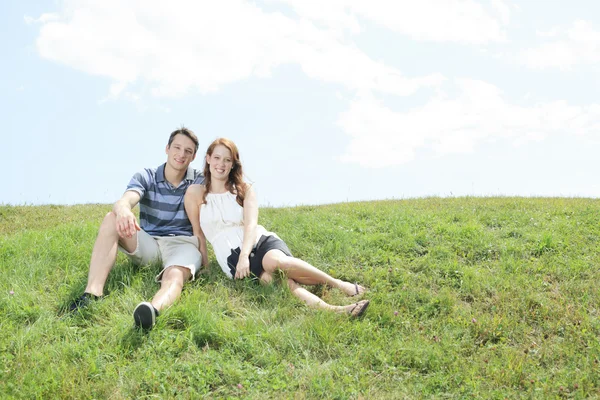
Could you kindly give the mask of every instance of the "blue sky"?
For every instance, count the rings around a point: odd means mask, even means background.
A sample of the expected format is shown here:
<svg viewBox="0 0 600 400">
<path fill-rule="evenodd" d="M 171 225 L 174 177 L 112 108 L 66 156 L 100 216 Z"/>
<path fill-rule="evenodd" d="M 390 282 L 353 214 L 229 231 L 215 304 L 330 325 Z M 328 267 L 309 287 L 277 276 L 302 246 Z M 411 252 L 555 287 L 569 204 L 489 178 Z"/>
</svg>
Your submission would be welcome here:
<svg viewBox="0 0 600 400">
<path fill-rule="evenodd" d="M 600 197 L 600 98 L 600 2 L 584 1 L 437 0 L 407 1 L 316 0 L 208 1 L 107 0 L 28 1 L 6 0 L 0 6 L 2 62 L 0 66 L 0 115 L 3 123 L 1 168 L 4 174 L 0 204 L 48 204 L 111 203 L 119 198 L 131 176 L 139 169 L 164 163 L 167 135 L 182 124 L 194 130 L 200 138 L 200 155 L 192 165 L 202 169 L 204 150 L 215 137 L 228 136 L 238 144 L 248 179 L 254 182 L 261 205 L 284 206 L 427 196 L 499 195 Z"/>
</svg>

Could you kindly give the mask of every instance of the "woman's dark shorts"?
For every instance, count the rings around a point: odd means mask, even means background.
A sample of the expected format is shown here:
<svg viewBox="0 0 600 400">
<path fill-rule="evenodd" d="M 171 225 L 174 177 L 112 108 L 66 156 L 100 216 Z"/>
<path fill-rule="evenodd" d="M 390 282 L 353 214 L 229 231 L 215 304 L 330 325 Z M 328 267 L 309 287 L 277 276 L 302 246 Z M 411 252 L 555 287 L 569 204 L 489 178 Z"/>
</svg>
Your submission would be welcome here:
<svg viewBox="0 0 600 400">
<path fill-rule="evenodd" d="M 260 277 L 264 271 L 262 262 L 264 257 L 267 252 L 274 249 L 282 251 L 286 256 L 292 256 L 291 252 L 285 242 L 275 236 L 271 235 L 266 236 L 262 235 L 256 245 L 252 250 L 249 256 L 251 277 L 255 279 Z M 239 259 L 240 247 L 232 250 L 230 255 L 227 259 L 228 265 L 233 278 L 235 276 L 237 263 Z"/>
</svg>

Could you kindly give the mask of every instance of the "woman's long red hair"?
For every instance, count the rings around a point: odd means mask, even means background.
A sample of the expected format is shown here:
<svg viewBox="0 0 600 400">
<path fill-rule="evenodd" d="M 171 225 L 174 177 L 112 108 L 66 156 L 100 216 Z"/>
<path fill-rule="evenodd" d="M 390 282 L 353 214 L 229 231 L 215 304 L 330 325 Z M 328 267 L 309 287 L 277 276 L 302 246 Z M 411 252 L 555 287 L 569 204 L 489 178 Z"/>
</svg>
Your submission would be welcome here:
<svg viewBox="0 0 600 400">
<path fill-rule="evenodd" d="M 243 172 L 242 165 L 240 161 L 239 152 L 234 142 L 226 138 L 218 138 L 210 144 L 207 150 L 206 155 L 210 157 L 217 145 L 221 145 L 227 148 L 231 153 L 233 164 L 226 185 L 226 189 L 233 194 L 236 194 L 236 200 L 239 205 L 243 207 L 247 184 L 243 180 Z M 204 175 L 205 179 L 204 183 L 206 188 L 202 201 L 204 205 L 206 202 L 206 197 L 211 188 L 211 179 L 210 166 L 207 162 L 205 157 Z"/>
</svg>

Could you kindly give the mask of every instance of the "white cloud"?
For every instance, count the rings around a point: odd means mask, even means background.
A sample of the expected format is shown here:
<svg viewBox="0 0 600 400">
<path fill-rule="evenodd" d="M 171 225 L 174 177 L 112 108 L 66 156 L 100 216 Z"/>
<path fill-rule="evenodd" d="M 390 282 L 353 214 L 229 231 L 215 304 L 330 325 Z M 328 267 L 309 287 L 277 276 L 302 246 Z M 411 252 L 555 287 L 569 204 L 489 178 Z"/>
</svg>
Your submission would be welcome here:
<svg viewBox="0 0 600 400">
<path fill-rule="evenodd" d="M 41 24 L 57 20 L 59 19 L 59 15 L 56 13 L 44 13 L 38 18 L 37 19 L 27 15 L 24 16 L 24 20 L 26 24 L 31 25 L 35 23 L 41 23 Z"/>
<path fill-rule="evenodd" d="M 372 95 L 364 95 L 352 101 L 348 110 L 340 115 L 338 124 L 352 139 L 342 160 L 368 167 L 382 167 L 406 163 L 414 159 L 417 151 L 432 151 L 438 154 L 473 152 L 477 145 L 487 141 L 508 140 L 517 146 L 532 141 L 542 140 L 550 135 L 569 133 L 578 135 L 595 134 L 600 131 L 600 104 L 585 106 L 572 106 L 563 101 L 541 103 L 527 107 L 511 104 L 504 99 L 501 91 L 493 85 L 478 80 L 460 79 L 454 82 L 459 94 L 451 97 L 442 91 L 423 106 L 399 113 L 388 108 Z"/>
<path fill-rule="evenodd" d="M 537 32 L 538 37 L 546 39 L 546 42 L 537 47 L 527 49 L 521 52 L 518 57 L 520 62 L 531 68 L 558 68 L 564 70 L 568 70 L 578 65 L 586 64 L 590 65 L 600 63 L 600 31 L 593 28 L 592 24 L 584 20 L 577 20 L 570 28 L 566 29 L 555 27 L 548 31 L 542 32 Z"/>
<path fill-rule="evenodd" d="M 502 0 L 492 0 L 492 5 L 493 7 L 500 16 L 500 18 L 503 24 L 507 25 L 509 23 L 510 17 L 510 9 L 508 5 Z"/>
<path fill-rule="evenodd" d="M 339 31 L 323 28 L 306 19 L 295 20 L 278 13 L 267 13 L 251 3 L 240 0 L 203 1 L 178 0 L 167 3 L 159 0 L 140 0 L 125 2 L 118 0 L 67 0 L 59 18 L 54 18 L 43 23 L 37 42 L 38 53 L 43 57 L 95 75 L 109 77 L 113 82 L 110 88 L 110 98 L 120 97 L 135 85 L 157 96 L 178 96 L 194 90 L 205 93 L 218 90 L 222 85 L 252 77 L 267 77 L 276 66 L 283 64 L 299 64 L 304 72 L 311 78 L 342 85 L 352 90 L 369 90 L 400 95 L 410 94 L 424 86 L 438 86 L 445 78 L 439 74 L 413 78 L 406 77 L 397 69 L 373 60 L 352 44 L 345 43 Z M 353 24 L 352 18 L 342 19 L 342 24 Z M 334 18 L 326 13 L 325 18 Z"/>
<path fill-rule="evenodd" d="M 330 0 L 326 1 L 314 0 L 265 0 L 271 3 L 285 3 L 290 5 L 298 16 L 310 20 L 315 21 L 320 25 L 324 25 L 341 36 L 344 30 L 348 30 L 353 33 L 360 33 L 362 29 L 356 17 L 350 11 L 348 6 L 352 3 L 347 0 Z"/>
<path fill-rule="evenodd" d="M 489 15 L 480 3 L 470 0 L 449 0 L 445 1 L 429 0 L 414 1 L 410 0 L 395 1 L 379 0 L 372 0 L 368 2 L 355 0 L 355 8 L 359 14 L 394 31 L 405 34 L 416 40 L 443 42 L 457 42 L 481 44 L 491 42 L 503 41 L 507 38 L 501 27 L 501 23 L 495 18 Z"/>
<path fill-rule="evenodd" d="M 360 0 L 269 0 L 273 2 L 282 2 L 291 5 L 296 13 L 302 17 L 325 24 L 335 31 L 345 28 L 353 32 L 360 32 L 359 17 L 384 26 L 391 30 L 408 36 L 416 40 L 442 42 L 455 42 L 479 44 L 506 41 L 506 34 L 501 26 L 508 24 L 510 13 L 509 7 L 501 0 L 491 0 L 491 6 L 499 16 L 499 19 L 489 14 L 480 3 L 472 0 L 416 0 L 372 0 L 368 1 Z"/>
</svg>

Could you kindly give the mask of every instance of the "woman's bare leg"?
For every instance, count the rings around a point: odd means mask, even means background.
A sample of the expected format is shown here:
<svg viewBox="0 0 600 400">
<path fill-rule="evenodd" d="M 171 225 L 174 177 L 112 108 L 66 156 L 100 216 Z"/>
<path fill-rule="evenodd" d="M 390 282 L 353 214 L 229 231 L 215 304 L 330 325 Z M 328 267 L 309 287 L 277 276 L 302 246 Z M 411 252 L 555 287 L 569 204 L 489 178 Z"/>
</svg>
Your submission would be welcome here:
<svg viewBox="0 0 600 400">
<path fill-rule="evenodd" d="M 350 314 L 353 316 L 360 316 L 364 311 L 368 305 L 368 300 L 363 300 L 355 304 L 351 304 L 346 306 L 336 306 L 328 304 L 317 296 L 305 289 L 292 279 L 288 279 L 288 286 L 291 290 L 292 294 L 307 304 L 309 307 L 321 309 L 338 313 L 345 313 Z"/>
<path fill-rule="evenodd" d="M 260 283 L 264 285 L 266 285 L 271 284 L 273 280 L 273 276 L 271 273 L 264 271 L 263 272 L 260 276 Z"/>
<path fill-rule="evenodd" d="M 276 270 L 279 269 L 285 272 L 288 278 L 292 279 L 298 283 L 308 285 L 325 284 L 343 291 L 346 295 L 351 296 L 364 293 L 366 289 L 359 285 L 334 278 L 322 271 L 300 259 L 288 256 L 279 250 L 274 249 L 267 252 L 263 259 L 263 267 L 265 271 L 271 274 Z"/>
</svg>

